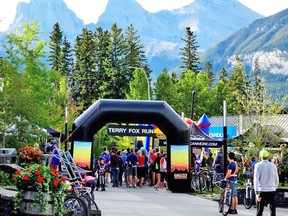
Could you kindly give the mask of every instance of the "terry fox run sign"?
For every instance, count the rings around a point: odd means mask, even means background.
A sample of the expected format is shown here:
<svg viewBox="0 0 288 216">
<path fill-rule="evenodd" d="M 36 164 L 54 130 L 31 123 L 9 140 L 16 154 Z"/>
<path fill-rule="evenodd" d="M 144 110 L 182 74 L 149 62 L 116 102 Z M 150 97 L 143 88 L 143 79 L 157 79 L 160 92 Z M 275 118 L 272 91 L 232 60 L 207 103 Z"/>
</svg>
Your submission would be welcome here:
<svg viewBox="0 0 288 216">
<path fill-rule="evenodd" d="M 154 127 L 152 126 L 125 126 L 109 125 L 108 128 L 108 135 L 117 136 L 154 136 Z"/>
</svg>

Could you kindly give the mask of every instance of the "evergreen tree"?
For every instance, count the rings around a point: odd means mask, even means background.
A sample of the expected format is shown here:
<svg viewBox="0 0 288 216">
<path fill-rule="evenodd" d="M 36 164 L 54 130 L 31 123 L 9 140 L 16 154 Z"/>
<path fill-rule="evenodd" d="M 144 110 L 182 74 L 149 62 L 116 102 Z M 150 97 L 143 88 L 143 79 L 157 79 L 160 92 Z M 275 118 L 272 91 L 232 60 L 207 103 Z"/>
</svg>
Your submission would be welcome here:
<svg viewBox="0 0 288 216">
<path fill-rule="evenodd" d="M 125 95 L 129 88 L 129 81 L 126 76 L 126 72 L 124 58 L 124 36 L 122 32 L 122 29 L 118 28 L 116 24 L 113 24 L 110 33 L 110 37 L 108 49 L 108 57 L 109 63 L 108 63 L 105 71 L 105 75 L 107 78 L 101 87 L 101 93 L 99 97 L 106 98 L 124 99 Z"/>
<path fill-rule="evenodd" d="M 211 88 L 215 79 L 215 75 L 212 70 L 212 66 L 209 60 L 208 62 L 206 62 L 204 67 L 204 71 L 206 74 L 209 80 L 210 86 Z"/>
<path fill-rule="evenodd" d="M 233 114 L 242 115 L 240 114 L 245 114 L 245 106 L 244 104 L 246 99 L 245 96 L 246 95 L 245 88 L 246 83 L 245 80 L 246 76 L 242 63 L 241 59 L 237 56 L 236 61 L 237 61 L 237 65 L 234 69 L 234 71 L 228 81 L 229 90 L 233 93 L 234 98 L 231 100 L 229 105 L 232 107 L 233 107 Z"/>
<path fill-rule="evenodd" d="M 126 98 L 132 100 L 147 100 L 147 80 L 141 68 L 137 68 L 133 73 L 133 77 L 129 84 L 129 91 L 126 95 Z"/>
<path fill-rule="evenodd" d="M 53 27 L 53 30 L 50 36 L 49 35 L 50 40 L 49 42 L 50 54 L 48 57 L 48 62 L 49 60 L 51 67 L 52 65 L 52 70 L 54 70 L 58 71 L 61 67 L 61 62 L 60 57 L 61 59 L 61 53 L 62 39 L 63 35 L 62 31 L 58 22 L 56 22 Z"/>
<path fill-rule="evenodd" d="M 187 70 L 191 70 L 198 74 L 199 70 L 199 57 L 197 51 L 197 50 L 199 46 L 197 46 L 196 36 L 190 29 L 190 27 L 186 27 L 186 36 L 183 40 L 183 38 L 181 39 L 185 42 L 185 46 L 181 48 L 180 47 L 181 54 L 181 58 L 183 61 L 181 68 L 183 68 Z"/>
<path fill-rule="evenodd" d="M 69 81 L 71 78 L 72 73 L 73 59 L 73 55 L 71 45 L 67 40 L 65 35 L 64 38 L 61 50 L 60 59 L 60 68 L 59 68 L 61 75 L 63 75 L 67 77 Z"/>
<path fill-rule="evenodd" d="M 76 58 L 73 70 L 72 81 L 72 96 L 78 106 L 82 104 L 84 109 L 87 109 L 94 101 L 98 99 L 99 92 L 98 91 L 96 72 L 95 49 L 95 44 L 94 37 L 92 32 L 85 28 L 84 28 L 81 35 L 77 36 L 75 46 L 74 45 L 75 58 Z"/>
<path fill-rule="evenodd" d="M 225 84 L 227 84 L 227 72 L 225 68 L 223 67 L 221 70 L 219 80 L 223 82 Z"/>
</svg>

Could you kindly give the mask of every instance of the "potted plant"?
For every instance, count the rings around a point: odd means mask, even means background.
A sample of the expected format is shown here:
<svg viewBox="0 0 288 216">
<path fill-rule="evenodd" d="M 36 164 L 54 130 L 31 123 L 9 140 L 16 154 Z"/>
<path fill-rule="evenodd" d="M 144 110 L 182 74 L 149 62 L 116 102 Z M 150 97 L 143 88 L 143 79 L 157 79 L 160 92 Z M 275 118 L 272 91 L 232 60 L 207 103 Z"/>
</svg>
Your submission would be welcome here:
<svg viewBox="0 0 288 216">
<path fill-rule="evenodd" d="M 64 205 L 65 191 L 67 189 L 66 178 L 61 176 L 54 170 L 46 166 L 42 166 L 38 164 L 31 164 L 31 165 L 22 170 L 16 170 L 14 177 L 15 183 L 18 190 L 17 196 L 13 198 L 14 206 L 14 211 L 16 214 L 20 209 L 20 213 L 29 214 L 35 214 L 36 211 L 38 215 L 63 215 L 65 209 Z"/>
<path fill-rule="evenodd" d="M 40 149 L 36 147 L 31 146 L 27 146 L 25 147 L 19 148 L 17 154 L 17 161 L 20 166 L 24 167 L 28 166 L 32 164 L 40 164 L 42 161 L 42 157 L 43 155 Z"/>
</svg>

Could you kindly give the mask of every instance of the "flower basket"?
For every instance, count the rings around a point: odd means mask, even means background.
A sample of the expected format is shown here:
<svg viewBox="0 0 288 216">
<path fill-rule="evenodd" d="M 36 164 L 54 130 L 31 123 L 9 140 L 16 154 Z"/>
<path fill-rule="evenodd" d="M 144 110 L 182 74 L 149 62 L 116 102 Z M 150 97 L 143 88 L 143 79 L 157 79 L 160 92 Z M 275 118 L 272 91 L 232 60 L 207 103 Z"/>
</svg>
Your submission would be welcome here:
<svg viewBox="0 0 288 216">
<path fill-rule="evenodd" d="M 28 167 L 22 170 L 18 170 L 15 172 L 14 179 L 16 186 L 19 191 L 17 195 L 14 199 L 14 213 L 18 212 L 30 215 L 33 215 L 31 211 L 35 211 L 38 212 L 37 215 L 43 215 L 40 212 L 44 215 L 62 215 L 65 209 L 64 206 L 65 190 L 67 189 L 66 178 L 62 177 L 54 170 L 49 167 L 36 164 L 33 164 Z"/>
<path fill-rule="evenodd" d="M 42 162 L 42 153 L 40 149 L 36 147 L 28 146 L 24 147 L 23 147 L 19 149 L 18 150 L 17 155 L 17 159 L 20 166 L 24 167 L 29 166 L 29 165 L 34 163 L 39 164 Z"/>
</svg>

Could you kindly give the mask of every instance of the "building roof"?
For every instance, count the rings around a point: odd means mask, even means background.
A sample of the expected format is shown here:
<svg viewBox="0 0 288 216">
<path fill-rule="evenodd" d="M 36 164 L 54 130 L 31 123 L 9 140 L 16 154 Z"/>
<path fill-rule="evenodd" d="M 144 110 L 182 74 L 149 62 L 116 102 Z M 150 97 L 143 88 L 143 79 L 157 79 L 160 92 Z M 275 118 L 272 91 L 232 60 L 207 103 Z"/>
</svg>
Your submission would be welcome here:
<svg viewBox="0 0 288 216">
<path fill-rule="evenodd" d="M 227 126 L 236 126 L 237 128 L 237 136 L 241 135 L 254 125 L 257 124 L 268 127 L 277 135 L 281 135 L 283 137 L 288 137 L 288 115 L 284 114 L 281 114 L 277 115 L 255 116 L 251 116 L 245 115 L 247 116 L 227 116 L 226 123 L 227 121 Z M 211 127 L 216 126 L 223 126 L 223 116 L 211 116 L 213 117 L 209 117 L 209 119 L 211 123 Z"/>
</svg>

